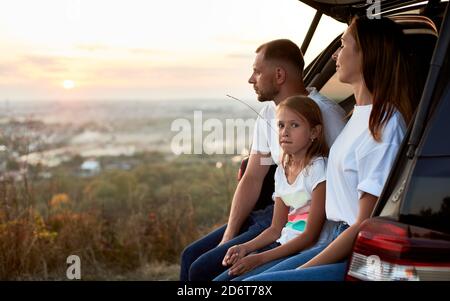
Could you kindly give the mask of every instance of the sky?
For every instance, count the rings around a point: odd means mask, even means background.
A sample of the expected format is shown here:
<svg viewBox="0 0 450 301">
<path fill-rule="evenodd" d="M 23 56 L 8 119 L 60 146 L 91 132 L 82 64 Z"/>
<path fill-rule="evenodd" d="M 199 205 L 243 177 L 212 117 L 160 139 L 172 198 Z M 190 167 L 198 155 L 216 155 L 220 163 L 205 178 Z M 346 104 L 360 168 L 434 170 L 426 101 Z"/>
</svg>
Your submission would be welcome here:
<svg viewBox="0 0 450 301">
<path fill-rule="evenodd" d="M 208 98 L 223 99 L 227 93 L 243 99 L 254 99 L 253 88 L 246 82 L 251 73 L 256 48 L 261 44 L 273 39 L 288 38 L 300 45 L 316 11 L 296 0 L 129 0 L 0 0 L 0 101 L 57 99 L 62 100 L 79 100 L 140 99 L 144 100 Z M 346 26 L 327 17 L 322 19 L 315 37 L 304 57 L 307 63 L 338 34 L 344 30 Z"/>
</svg>

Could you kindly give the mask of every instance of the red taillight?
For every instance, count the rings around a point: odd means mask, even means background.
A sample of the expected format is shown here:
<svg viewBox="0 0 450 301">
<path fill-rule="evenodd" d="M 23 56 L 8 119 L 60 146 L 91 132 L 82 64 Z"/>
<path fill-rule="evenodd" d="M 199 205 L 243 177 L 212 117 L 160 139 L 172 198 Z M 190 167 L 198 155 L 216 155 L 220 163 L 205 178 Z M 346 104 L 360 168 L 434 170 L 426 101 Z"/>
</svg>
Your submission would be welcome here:
<svg viewBox="0 0 450 301">
<path fill-rule="evenodd" d="M 385 253 L 390 253 L 393 255 L 407 251 L 409 244 L 408 235 L 406 226 L 399 226 L 392 223 L 373 221 L 367 222 L 362 225 L 357 238 L 357 244 L 354 248 L 370 249 L 374 248 Z"/>
<path fill-rule="evenodd" d="M 444 254 L 450 254 L 450 242 L 446 241 L 416 237 L 411 237 L 409 226 L 379 218 L 374 218 L 366 221 L 362 224 L 355 243 L 349 266 L 346 280 L 450 280 L 450 256 Z"/>
</svg>

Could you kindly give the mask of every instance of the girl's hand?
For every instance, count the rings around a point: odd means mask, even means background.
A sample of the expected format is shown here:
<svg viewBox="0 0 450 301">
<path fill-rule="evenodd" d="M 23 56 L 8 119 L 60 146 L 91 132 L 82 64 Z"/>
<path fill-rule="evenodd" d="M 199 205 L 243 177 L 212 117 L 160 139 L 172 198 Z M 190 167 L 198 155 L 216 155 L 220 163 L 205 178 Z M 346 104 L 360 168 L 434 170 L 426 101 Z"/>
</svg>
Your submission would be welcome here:
<svg viewBox="0 0 450 301">
<path fill-rule="evenodd" d="M 242 245 L 236 245 L 229 248 L 222 262 L 222 266 L 227 266 L 235 264 L 238 260 L 244 257 L 247 253 L 245 249 Z"/>
<path fill-rule="evenodd" d="M 238 276 L 246 273 L 252 270 L 258 266 L 262 263 L 259 255 L 257 254 L 253 254 L 245 257 L 237 261 L 229 270 L 229 275 L 232 276 Z"/>
</svg>

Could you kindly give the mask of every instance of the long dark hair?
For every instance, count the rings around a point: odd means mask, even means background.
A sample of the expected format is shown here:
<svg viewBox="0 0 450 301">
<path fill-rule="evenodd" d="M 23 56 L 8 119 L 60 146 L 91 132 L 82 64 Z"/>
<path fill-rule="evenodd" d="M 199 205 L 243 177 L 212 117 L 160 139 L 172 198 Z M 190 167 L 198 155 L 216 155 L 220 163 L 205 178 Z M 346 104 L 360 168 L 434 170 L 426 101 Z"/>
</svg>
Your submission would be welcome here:
<svg viewBox="0 0 450 301">
<path fill-rule="evenodd" d="M 354 37 L 357 45 L 362 54 L 362 71 L 364 80 L 367 87 L 373 96 L 373 105 L 369 121 L 369 128 L 372 135 L 376 141 L 381 141 L 381 131 L 393 114 L 395 109 L 401 113 L 407 125 L 413 116 L 412 103 L 417 96 L 413 87 L 414 81 L 408 66 L 405 38 L 401 28 L 393 21 L 387 18 L 371 19 L 355 17 L 350 24 L 350 31 Z"/>
</svg>

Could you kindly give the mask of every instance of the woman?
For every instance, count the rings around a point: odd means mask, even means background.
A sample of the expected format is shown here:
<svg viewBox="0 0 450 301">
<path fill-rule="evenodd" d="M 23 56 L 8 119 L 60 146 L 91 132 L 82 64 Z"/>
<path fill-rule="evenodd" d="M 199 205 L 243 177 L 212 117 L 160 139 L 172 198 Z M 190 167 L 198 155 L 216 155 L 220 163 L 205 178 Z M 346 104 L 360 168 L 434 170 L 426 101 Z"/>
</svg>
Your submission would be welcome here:
<svg viewBox="0 0 450 301">
<path fill-rule="evenodd" d="M 369 217 L 381 192 L 406 131 L 406 125 L 412 117 L 412 109 L 411 105 L 415 92 L 408 87 L 413 84 L 409 81 L 402 31 L 396 23 L 386 18 L 377 19 L 355 18 L 341 38 L 342 45 L 334 57 L 337 61 L 336 68 L 339 80 L 352 86 L 356 101 L 352 115 L 344 129 L 338 137 L 330 150 L 327 172 L 326 203 L 326 211 L 327 219 L 337 222 L 334 232 L 335 239 L 327 246 L 315 254 L 304 252 L 285 261 L 258 275 L 244 279 L 261 281 L 268 280 L 344 280 L 348 258 L 361 223 Z"/>
</svg>

